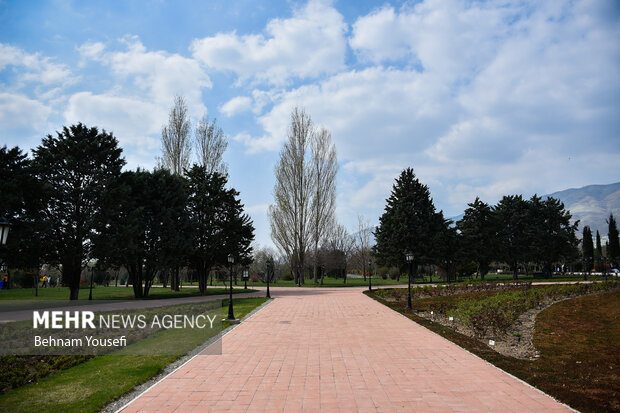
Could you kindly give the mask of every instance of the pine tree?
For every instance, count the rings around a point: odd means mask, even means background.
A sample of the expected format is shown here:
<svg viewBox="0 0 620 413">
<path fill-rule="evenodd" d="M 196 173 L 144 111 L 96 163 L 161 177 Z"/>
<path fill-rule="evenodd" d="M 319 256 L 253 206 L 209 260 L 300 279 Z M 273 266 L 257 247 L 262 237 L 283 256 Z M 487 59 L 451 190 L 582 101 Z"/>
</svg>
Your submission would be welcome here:
<svg viewBox="0 0 620 413">
<path fill-rule="evenodd" d="M 617 268 L 620 260 L 620 243 L 619 234 L 616 221 L 612 213 L 607 221 L 608 225 L 608 240 L 609 245 L 607 249 L 607 256 L 614 265 L 615 268 Z"/>
<path fill-rule="evenodd" d="M 589 226 L 585 226 L 583 229 L 582 250 L 582 254 L 584 263 L 584 272 L 591 272 L 594 260 L 594 248 L 592 234 L 591 230 Z"/>
<path fill-rule="evenodd" d="M 476 197 L 475 201 L 469 204 L 462 219 L 456 223 L 456 227 L 460 232 L 462 237 L 466 256 L 477 263 L 477 269 L 482 280 L 488 272 L 490 263 L 492 261 L 496 243 L 494 221 L 491 207 Z"/>
<path fill-rule="evenodd" d="M 415 265 L 434 262 L 439 259 L 435 245 L 438 240 L 437 235 L 441 233 L 445 225 L 442 214 L 436 212 L 428 187 L 420 182 L 416 177 L 412 168 L 407 168 L 400 175 L 393 186 L 390 197 L 386 200 L 387 204 L 375 233 L 376 241 L 375 251 L 380 264 L 391 266 L 402 267 L 405 262 L 405 254 L 409 251 L 413 252 Z"/>
</svg>

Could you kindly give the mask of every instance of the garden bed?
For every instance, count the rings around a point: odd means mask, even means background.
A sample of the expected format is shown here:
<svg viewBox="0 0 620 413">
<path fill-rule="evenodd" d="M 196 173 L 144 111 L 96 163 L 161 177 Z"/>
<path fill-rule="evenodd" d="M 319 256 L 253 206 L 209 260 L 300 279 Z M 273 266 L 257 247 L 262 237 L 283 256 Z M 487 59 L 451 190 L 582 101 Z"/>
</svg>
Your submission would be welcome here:
<svg viewBox="0 0 620 413">
<path fill-rule="evenodd" d="M 453 342 L 577 409 L 584 412 L 607 411 L 618 411 L 620 407 L 620 355 L 617 350 L 620 339 L 620 284 L 616 281 L 611 283 L 567 286 L 554 285 L 529 288 L 540 301 L 531 300 L 535 305 L 516 316 L 503 333 L 518 342 L 517 336 L 512 335 L 526 329 L 532 332 L 531 345 L 537 353 L 535 357 L 524 356 L 520 358 L 498 352 L 498 340 L 492 348 L 485 337 L 460 332 L 456 324 L 461 323 L 464 329 L 470 324 L 468 320 L 457 320 L 457 314 L 481 315 L 472 308 L 488 309 L 493 303 L 504 302 L 511 303 L 511 299 L 501 300 L 500 295 L 512 295 L 519 291 L 527 291 L 528 287 L 523 284 L 519 289 L 465 288 L 452 290 L 453 294 L 447 296 L 447 291 L 439 291 L 429 296 L 428 290 L 420 289 L 414 290 L 413 311 L 406 309 L 406 289 L 376 292 L 370 296 Z M 497 328 L 497 322 L 489 322 L 487 332 Z M 495 313 L 504 312 L 504 307 L 496 306 Z M 477 307 L 472 301 L 490 304 Z M 510 311 L 505 311 L 505 317 L 513 317 Z M 528 340 L 522 333 L 521 342 Z M 453 323 L 449 321 L 450 314 L 454 319 Z M 514 327 L 520 322 L 522 326 Z"/>
</svg>

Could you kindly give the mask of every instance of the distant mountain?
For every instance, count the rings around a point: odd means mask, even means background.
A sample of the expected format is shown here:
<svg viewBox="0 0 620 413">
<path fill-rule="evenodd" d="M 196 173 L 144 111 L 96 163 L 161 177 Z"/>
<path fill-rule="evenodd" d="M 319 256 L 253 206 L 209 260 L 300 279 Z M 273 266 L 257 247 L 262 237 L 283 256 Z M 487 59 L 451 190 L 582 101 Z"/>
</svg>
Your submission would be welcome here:
<svg viewBox="0 0 620 413">
<path fill-rule="evenodd" d="M 620 182 L 611 184 L 605 185 L 591 185 L 575 189 L 569 189 L 553 193 L 545 196 L 552 197 L 561 200 L 572 215 L 574 220 L 580 220 L 579 231 L 581 233 L 584 226 L 590 226 L 594 235 L 598 229 L 602 237 L 606 238 L 608 230 L 606 221 L 611 212 L 616 217 L 620 218 Z"/>
<path fill-rule="evenodd" d="M 585 225 L 590 226 L 594 235 L 598 229 L 602 238 L 607 238 L 608 227 L 606 221 L 611 212 L 620 220 L 620 182 L 606 185 L 591 185 L 580 188 L 563 190 L 543 196 L 543 198 L 552 197 L 561 200 L 564 204 L 566 209 L 570 210 L 573 220 L 580 220 L 579 227 L 579 238 Z M 455 222 L 463 218 L 464 214 L 450 218 Z"/>
</svg>

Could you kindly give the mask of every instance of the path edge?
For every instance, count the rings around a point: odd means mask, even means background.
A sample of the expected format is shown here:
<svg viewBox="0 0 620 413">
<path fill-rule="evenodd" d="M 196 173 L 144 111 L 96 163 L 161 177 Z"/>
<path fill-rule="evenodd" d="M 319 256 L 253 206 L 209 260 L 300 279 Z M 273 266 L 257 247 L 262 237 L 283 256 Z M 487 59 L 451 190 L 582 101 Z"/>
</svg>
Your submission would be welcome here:
<svg viewBox="0 0 620 413">
<path fill-rule="evenodd" d="M 239 324 L 232 324 L 217 335 L 209 339 L 186 354 L 163 368 L 161 372 L 150 378 L 146 382 L 139 384 L 117 399 L 108 403 L 99 411 L 103 413 L 119 413 L 164 380 L 190 362 L 218 340 L 222 340 L 226 335 L 252 317 L 259 311 L 273 302 L 275 298 L 271 298 L 244 316 Z"/>
<path fill-rule="evenodd" d="M 446 338 L 411 319 L 407 317 L 403 314 L 395 310 L 390 307 L 383 304 L 377 300 L 363 293 L 361 294 L 381 305 L 389 309 L 395 313 L 409 321 L 414 323 L 423 328 L 427 330 L 431 333 L 436 335 L 447 342 L 452 344 L 494 368 L 499 370 L 505 374 L 515 379 L 525 385 L 550 398 L 556 402 L 564 406 L 570 410 L 576 413 L 580 413 L 579 411 L 570 406 L 565 403 L 546 393 L 540 389 L 504 370 L 479 356 L 451 341 Z"/>
</svg>

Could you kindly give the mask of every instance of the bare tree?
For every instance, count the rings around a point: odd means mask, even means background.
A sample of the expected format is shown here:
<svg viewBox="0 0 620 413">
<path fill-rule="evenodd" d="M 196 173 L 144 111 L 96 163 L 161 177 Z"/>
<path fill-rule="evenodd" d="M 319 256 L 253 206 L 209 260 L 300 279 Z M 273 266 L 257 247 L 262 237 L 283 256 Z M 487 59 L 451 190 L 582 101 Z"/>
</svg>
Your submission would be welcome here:
<svg viewBox="0 0 620 413">
<path fill-rule="evenodd" d="M 351 257 L 355 247 L 355 238 L 348 233 L 347 229 L 342 225 L 339 224 L 332 226 L 325 244 L 325 248 L 332 253 L 332 257 L 337 255 L 334 253 L 340 253 L 341 262 L 339 263 L 343 271 L 343 283 L 346 284 L 347 276 L 348 263 Z M 321 284 L 323 284 L 323 276 L 321 279 Z"/>
<path fill-rule="evenodd" d="M 324 128 L 320 128 L 313 136 L 311 143 L 312 174 L 314 187 L 312 214 L 312 240 L 314 244 L 314 254 L 313 271 L 314 283 L 317 284 L 319 257 L 318 248 L 320 243 L 323 243 L 329 231 L 335 224 L 336 184 L 336 176 L 338 169 L 337 159 L 335 146 L 332 142 L 330 132 Z"/>
<path fill-rule="evenodd" d="M 162 127 L 162 157 L 159 165 L 176 175 L 183 175 L 185 170 L 189 165 L 191 154 L 190 127 L 190 120 L 186 103 L 183 97 L 177 95 L 174 99 L 174 104 L 170 111 L 169 116 L 168 124 Z M 179 291 L 180 287 L 180 268 L 177 264 L 172 270 L 172 274 L 170 286 L 172 290 Z"/>
<path fill-rule="evenodd" d="M 358 215 L 358 231 L 355 236 L 356 242 L 356 247 L 358 255 L 362 262 L 361 263 L 363 274 L 364 280 L 366 280 L 366 266 L 371 256 L 370 252 L 372 232 L 372 227 L 369 220 L 365 219 L 364 215 Z"/>
<path fill-rule="evenodd" d="M 162 157 L 160 161 L 161 166 L 166 169 L 177 175 L 182 175 L 185 168 L 189 166 L 191 154 L 190 129 L 191 128 L 187 105 L 183 97 L 179 96 L 175 96 L 173 106 L 170 110 L 168 124 L 162 127 Z"/>
<path fill-rule="evenodd" d="M 280 153 L 280 157 L 275 169 L 276 183 L 274 189 L 275 204 L 269 207 L 269 214 L 272 239 L 281 253 L 287 257 L 292 267 L 296 284 L 301 285 L 304 281 L 302 272 L 305 258 L 311 238 L 311 224 L 313 201 L 313 178 L 311 161 L 308 155 L 308 149 L 312 137 L 313 129 L 312 121 L 303 109 L 295 108 L 291 115 L 291 124 L 288 131 L 288 137 Z"/>
<path fill-rule="evenodd" d="M 221 128 L 217 126 L 215 118 L 211 123 L 206 113 L 203 118 L 198 123 L 195 130 L 195 148 L 197 155 L 199 165 L 204 166 L 209 174 L 216 172 L 226 176 L 228 172 L 228 167 L 222 159 L 224 153 L 228 145 L 226 138 Z"/>
</svg>

